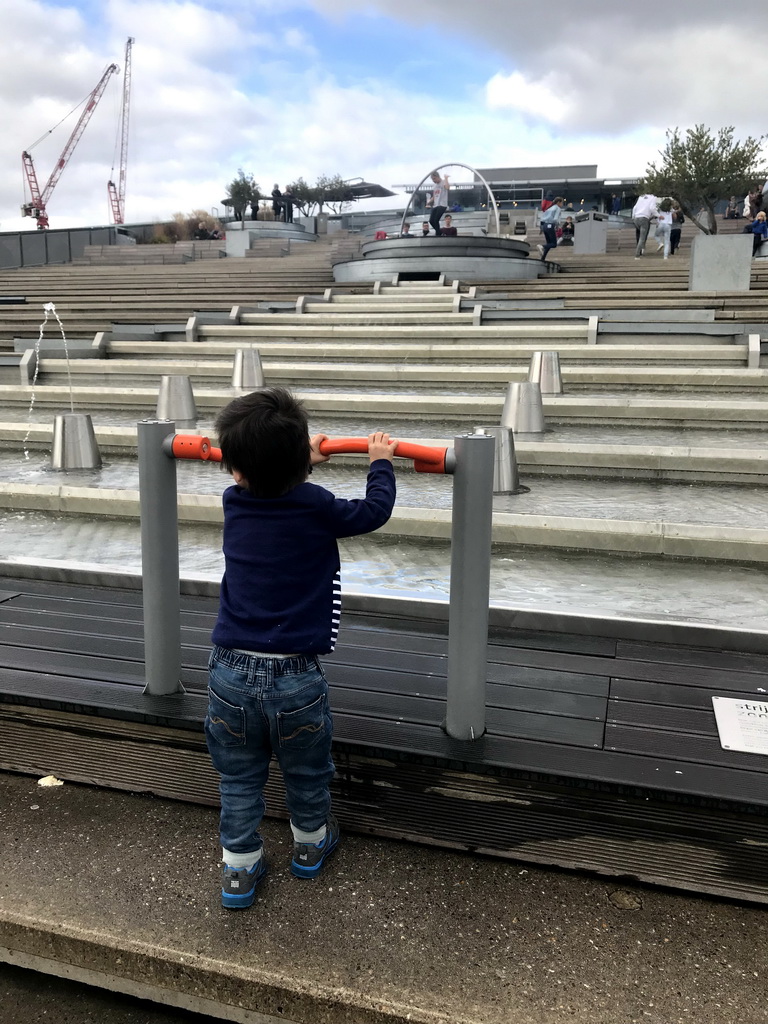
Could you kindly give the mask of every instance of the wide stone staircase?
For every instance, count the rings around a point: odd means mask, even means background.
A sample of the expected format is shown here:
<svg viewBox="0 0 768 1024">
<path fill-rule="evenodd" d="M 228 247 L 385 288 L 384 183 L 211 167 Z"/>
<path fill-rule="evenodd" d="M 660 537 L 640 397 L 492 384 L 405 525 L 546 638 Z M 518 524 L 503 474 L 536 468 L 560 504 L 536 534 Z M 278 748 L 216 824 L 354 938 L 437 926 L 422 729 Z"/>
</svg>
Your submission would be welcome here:
<svg viewBox="0 0 768 1024">
<path fill-rule="evenodd" d="M 525 914 L 519 907 L 532 870 L 497 862 L 481 895 L 470 858 L 447 879 L 422 870 L 417 851 L 394 862 L 379 840 L 352 841 L 368 872 L 342 858 L 309 906 L 277 866 L 250 921 L 223 921 L 215 904 L 215 781 L 202 746 L 206 655 L 221 563 L 221 491 L 228 482 L 212 464 L 178 463 L 184 695 L 144 696 L 136 420 L 154 417 L 161 375 L 189 376 L 197 405 L 195 432 L 211 436 L 215 414 L 234 397 L 233 362 L 237 349 L 258 348 L 267 384 L 287 383 L 304 399 L 312 430 L 347 437 L 387 428 L 399 438 L 450 446 L 457 433 L 499 423 L 508 382 L 525 380 L 533 351 L 559 352 L 565 392 L 543 396 L 547 431 L 514 437 L 522 489 L 494 497 L 489 690 L 494 725 L 479 746 L 454 745 L 441 730 L 452 507 L 451 480 L 398 467 L 398 505 L 383 532 L 343 543 L 346 621 L 332 673 L 340 772 L 333 795 L 345 826 L 372 833 L 765 902 L 765 815 L 736 804 L 764 790 L 761 757 L 723 748 L 714 723 L 710 692 L 759 700 L 765 683 L 768 543 L 767 370 L 760 356 L 768 306 L 767 272 L 756 265 L 749 294 L 689 293 L 686 255 L 667 262 L 563 255 L 563 273 L 533 282 L 332 284 L 330 239 L 274 261 L 248 258 L 137 266 L 86 265 L 0 274 L 0 292 L 28 300 L 0 306 L 0 336 L 7 359 L 0 385 L 0 528 L 6 551 L 2 588 L 2 765 L 17 773 L 58 772 L 68 785 L 45 791 L 4 784 L 11 901 L 0 914 L 0 947 L 33 970 L 51 970 L 243 1023 L 476 1024 L 531 1020 L 485 969 L 491 938 L 466 967 L 464 947 L 441 976 L 423 977 L 463 920 L 504 921 L 498 945 L 517 953 L 507 931 L 525 918 L 540 935 L 542 881 Z M 100 470 L 53 473 L 50 468 L 52 419 L 73 405 L 91 415 L 104 462 Z M 362 492 L 365 459 L 346 455 L 317 468 L 313 480 L 346 497 Z M 55 320 L 34 352 L 46 302 L 55 302 L 71 351 L 67 360 Z M 604 944 L 608 913 L 603 895 L 587 926 Z M 113 800 L 93 783 L 154 796 Z M 283 826 L 268 823 L 268 840 L 280 856 Z M 191 868 L 170 894 L 167 882 L 180 862 Z M 338 921 L 344 938 L 328 948 L 328 920 Z M 204 804 L 173 811 L 162 796 Z M 286 919 L 302 921 L 301 953 Z M 281 806 L 279 785 L 272 781 L 269 806 Z M 685 913 L 683 953 L 689 948 L 691 915 Z M 525 924 L 520 950 L 535 940 Z M 454 890 L 468 890 L 459 912 Z M 647 929 L 634 943 L 647 951 Z M 614 926 L 626 938 L 627 917 Z"/>
<path fill-rule="evenodd" d="M 232 366 L 237 349 L 258 348 L 267 383 L 287 384 L 301 393 L 315 426 L 349 434 L 367 433 L 371 423 L 385 423 L 401 437 L 426 438 L 448 445 L 454 432 L 499 422 L 508 383 L 527 379 L 529 359 L 538 350 L 559 352 L 565 393 L 543 396 L 548 434 L 516 439 L 521 474 L 554 480 L 579 480 L 585 496 L 572 495 L 571 505 L 589 509 L 589 480 L 717 481 L 723 484 L 764 481 L 763 455 L 754 441 L 768 421 L 768 370 L 760 366 L 761 324 L 753 321 L 768 309 L 766 278 L 759 269 L 749 295 L 692 294 L 686 290 L 685 266 L 633 263 L 623 269 L 619 258 L 587 257 L 572 261 L 568 273 L 537 282 L 464 286 L 425 282 L 339 287 L 328 282 L 329 246 L 310 246 L 307 256 L 294 256 L 267 270 L 255 273 L 252 260 L 228 260 L 210 266 L 130 268 L 118 286 L 103 268 L 66 268 L 25 276 L 48 296 L 67 281 L 70 296 L 56 307 L 65 324 L 98 326 L 94 336 L 77 340 L 67 361 L 59 336 L 46 334 L 38 362 L 29 355 L 34 340 L 28 319 L 26 335 L 15 310 L 2 310 L 5 329 L 14 334 L 17 359 L 27 356 L 25 384 L 18 365 L 5 368 L 0 398 L 11 417 L 0 428 L 7 446 L 17 445 L 26 432 L 36 445 L 46 445 L 53 413 L 65 407 L 71 395 L 77 408 L 93 412 L 98 436 L 109 451 L 130 454 L 136 449 L 132 421 L 153 414 L 162 375 L 189 376 L 203 429 L 232 397 Z M 768 545 L 752 516 L 730 534 L 713 525 L 695 541 L 679 521 L 676 498 L 668 505 L 684 540 L 672 541 L 667 516 L 660 532 L 648 496 L 630 512 L 631 486 L 617 497 L 613 516 L 560 515 L 568 500 L 554 488 L 546 527 L 535 499 L 497 498 L 496 542 L 548 547 L 697 555 L 712 558 L 761 558 Z M 447 537 L 451 518 L 441 495 L 418 493 L 422 484 L 407 477 L 408 500 L 388 528 L 391 535 Z M 50 508 L 134 515 L 135 499 L 112 501 L 91 486 L 79 497 L 52 495 Z M 32 507 L 39 496 L 34 487 L 23 494 L 11 483 L 5 485 L 5 507 Z M 184 517 L 207 522 L 218 517 L 214 496 L 191 504 Z M 32 367 L 36 366 L 33 425 L 23 423 L 32 399 Z M 78 284 L 90 289 L 90 299 L 71 296 Z M 727 432 L 732 441 L 725 447 L 716 432 Z M 230 297 L 208 301 L 216 291 Z M 635 443 L 643 431 L 648 444 Z"/>
</svg>

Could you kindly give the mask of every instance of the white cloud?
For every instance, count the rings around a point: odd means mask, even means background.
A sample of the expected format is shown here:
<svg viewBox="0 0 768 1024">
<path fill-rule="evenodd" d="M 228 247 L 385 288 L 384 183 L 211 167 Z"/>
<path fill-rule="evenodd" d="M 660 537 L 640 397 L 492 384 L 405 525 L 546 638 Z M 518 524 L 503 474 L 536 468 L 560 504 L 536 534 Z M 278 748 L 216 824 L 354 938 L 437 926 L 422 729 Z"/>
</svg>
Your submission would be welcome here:
<svg viewBox="0 0 768 1024">
<path fill-rule="evenodd" d="M 510 109 L 555 123 L 561 123 L 569 112 L 569 106 L 556 91 L 554 84 L 548 84 L 552 79 L 552 75 L 537 82 L 529 80 L 521 73 L 516 71 L 508 75 L 497 73 L 486 83 L 486 101 L 490 110 Z"/>
<path fill-rule="evenodd" d="M 488 85 L 495 96 L 505 78 L 520 86 L 548 87 L 556 78 L 560 102 L 568 104 L 568 126 L 577 130 L 621 133 L 645 126 L 686 126 L 701 121 L 716 126 L 733 123 L 741 134 L 760 135 L 765 129 L 764 64 L 749 49 L 751 34 L 766 25 L 766 0 L 742 0 L 737 7 L 725 8 L 721 0 L 646 0 L 642 5 L 602 0 L 549 0 L 544 9 L 528 0 L 487 0 L 475 5 L 459 0 L 368 0 L 366 9 L 391 16 L 427 34 L 431 45 L 440 47 L 440 33 L 482 42 L 498 60 Z M 317 10 L 336 16 L 359 16 L 359 0 L 310 0 Z"/>
</svg>

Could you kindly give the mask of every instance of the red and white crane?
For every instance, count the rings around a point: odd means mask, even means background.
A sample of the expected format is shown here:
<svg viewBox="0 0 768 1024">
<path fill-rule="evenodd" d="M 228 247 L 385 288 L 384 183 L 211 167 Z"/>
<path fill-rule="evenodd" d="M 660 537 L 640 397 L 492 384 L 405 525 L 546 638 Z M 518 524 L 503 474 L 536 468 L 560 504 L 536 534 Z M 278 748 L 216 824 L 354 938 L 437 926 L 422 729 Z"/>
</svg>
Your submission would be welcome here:
<svg viewBox="0 0 768 1024">
<path fill-rule="evenodd" d="M 133 37 L 129 37 L 126 44 L 124 70 L 123 90 L 120 117 L 120 131 L 121 141 L 118 186 L 112 179 L 108 183 L 108 193 L 113 224 L 124 224 L 125 208 L 126 176 L 130 105 L 131 73 L 131 57 L 132 45 L 135 41 Z"/>
<path fill-rule="evenodd" d="M 99 82 L 87 98 L 81 115 L 44 188 L 40 189 L 32 157 L 27 150 L 22 155 L 23 169 L 31 200 L 23 204 L 21 208 L 22 216 L 36 216 L 38 229 L 48 228 L 47 204 L 58 181 L 80 139 L 104 92 L 111 75 L 119 71 L 118 66 L 113 63 L 106 68 Z"/>
</svg>

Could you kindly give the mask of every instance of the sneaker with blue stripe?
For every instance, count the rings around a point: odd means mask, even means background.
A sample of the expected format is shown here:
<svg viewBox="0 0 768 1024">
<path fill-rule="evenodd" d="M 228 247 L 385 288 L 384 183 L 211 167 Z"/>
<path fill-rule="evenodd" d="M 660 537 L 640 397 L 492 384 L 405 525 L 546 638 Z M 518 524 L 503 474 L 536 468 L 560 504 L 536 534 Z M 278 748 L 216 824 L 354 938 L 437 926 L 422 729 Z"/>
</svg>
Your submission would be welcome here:
<svg viewBox="0 0 768 1024">
<path fill-rule="evenodd" d="M 221 900 L 223 908 L 232 909 L 245 909 L 251 906 L 255 899 L 255 892 L 259 883 L 267 873 L 267 865 L 264 853 L 250 871 L 246 869 L 236 869 L 224 864 L 222 874 L 222 891 Z"/>
<path fill-rule="evenodd" d="M 294 842 L 293 857 L 290 868 L 292 875 L 301 878 L 314 878 L 319 874 L 325 861 L 335 850 L 339 842 L 340 832 L 338 823 L 334 815 L 329 815 L 326 827 L 326 835 L 318 844 L 311 844 Z"/>
</svg>

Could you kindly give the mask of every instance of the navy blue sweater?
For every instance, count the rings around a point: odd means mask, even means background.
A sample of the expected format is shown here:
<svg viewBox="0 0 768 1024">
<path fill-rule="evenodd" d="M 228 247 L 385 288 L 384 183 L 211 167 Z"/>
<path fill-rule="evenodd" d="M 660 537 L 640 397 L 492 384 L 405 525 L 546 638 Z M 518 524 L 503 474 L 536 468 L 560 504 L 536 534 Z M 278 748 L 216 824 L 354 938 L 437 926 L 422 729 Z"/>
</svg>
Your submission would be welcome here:
<svg viewBox="0 0 768 1024">
<path fill-rule="evenodd" d="M 380 528 L 390 518 L 396 495 L 395 478 L 391 462 L 383 459 L 370 464 L 365 499 L 341 500 L 320 486 L 305 482 L 276 499 L 257 498 L 244 488 L 232 485 L 223 494 L 225 571 L 221 587 L 219 616 L 212 635 L 213 643 L 223 647 L 280 654 L 324 654 L 334 649 L 338 631 L 341 606 L 340 564 L 337 538 L 364 534 Z"/>
</svg>

